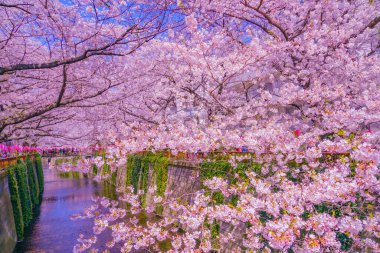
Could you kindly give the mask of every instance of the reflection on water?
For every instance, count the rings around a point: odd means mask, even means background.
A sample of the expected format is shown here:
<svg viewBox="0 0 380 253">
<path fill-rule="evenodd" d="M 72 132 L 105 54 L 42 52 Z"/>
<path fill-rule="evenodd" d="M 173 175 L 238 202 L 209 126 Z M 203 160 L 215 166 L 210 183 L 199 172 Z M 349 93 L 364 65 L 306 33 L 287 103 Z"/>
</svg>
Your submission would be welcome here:
<svg viewBox="0 0 380 253">
<path fill-rule="evenodd" d="M 74 246 L 77 242 L 78 235 L 81 233 L 87 237 L 91 235 L 92 231 L 92 220 L 88 219 L 74 221 L 70 220 L 70 216 L 77 213 L 82 213 L 84 209 L 92 204 L 91 197 L 95 195 L 102 195 L 113 199 L 117 196 L 114 187 L 110 184 L 99 184 L 88 178 L 80 176 L 59 176 L 56 172 L 49 170 L 45 170 L 45 190 L 42 203 L 40 207 L 36 212 L 36 217 L 29 229 L 25 233 L 25 240 L 17 244 L 14 252 L 20 253 L 25 252 L 65 253 L 72 252 Z M 110 238 L 99 238 L 99 245 L 104 244 Z"/>
</svg>

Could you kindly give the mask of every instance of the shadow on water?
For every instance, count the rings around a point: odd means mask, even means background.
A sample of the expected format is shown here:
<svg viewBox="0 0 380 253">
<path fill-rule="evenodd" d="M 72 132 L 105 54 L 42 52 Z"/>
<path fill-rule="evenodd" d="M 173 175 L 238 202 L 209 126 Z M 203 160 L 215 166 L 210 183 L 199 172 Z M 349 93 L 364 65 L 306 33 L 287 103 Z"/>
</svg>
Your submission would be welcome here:
<svg viewBox="0 0 380 253">
<path fill-rule="evenodd" d="M 116 197 L 116 192 L 113 185 L 107 184 L 99 184 L 88 178 L 84 177 L 60 177 L 56 172 L 49 170 L 45 170 L 45 189 L 42 203 L 40 207 L 35 210 L 35 217 L 31 224 L 25 232 L 25 240 L 21 242 L 17 243 L 14 253 L 21 253 L 25 252 L 36 253 L 65 253 L 72 252 L 74 246 L 77 242 L 78 235 L 81 233 L 88 237 L 92 235 L 92 220 L 89 219 L 73 221 L 69 219 L 73 214 L 82 213 L 84 209 L 92 204 L 91 197 L 100 195 L 115 199 Z M 108 238 L 99 238 L 99 243 L 104 245 Z"/>
</svg>

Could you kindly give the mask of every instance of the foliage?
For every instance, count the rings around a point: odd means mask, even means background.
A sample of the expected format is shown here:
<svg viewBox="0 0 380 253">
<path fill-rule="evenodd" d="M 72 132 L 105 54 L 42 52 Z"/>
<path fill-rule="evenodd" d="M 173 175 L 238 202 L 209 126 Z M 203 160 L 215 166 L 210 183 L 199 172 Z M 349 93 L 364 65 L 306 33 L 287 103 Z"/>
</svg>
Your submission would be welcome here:
<svg viewBox="0 0 380 253">
<path fill-rule="evenodd" d="M 201 182 L 203 183 L 204 180 L 211 179 L 214 177 L 226 178 L 230 178 L 230 173 L 232 169 L 232 165 L 227 161 L 221 160 L 217 160 L 210 162 L 212 161 L 203 162 L 200 166 L 200 172 Z M 224 203 L 225 198 L 223 194 L 222 193 L 217 191 L 218 192 L 212 192 L 207 194 L 211 194 L 211 199 L 213 200 L 213 204 L 219 205 Z M 203 188 L 207 188 L 208 187 L 203 186 Z"/>
<path fill-rule="evenodd" d="M 165 157 L 158 156 L 154 158 L 153 170 L 155 174 L 156 186 L 157 187 L 156 191 L 156 195 L 159 196 L 164 196 L 164 194 L 166 190 L 168 178 L 168 168 L 169 158 Z"/>
<path fill-rule="evenodd" d="M 98 169 L 97 165 L 95 164 L 93 164 L 92 167 L 92 171 L 93 175 L 97 175 Z"/>
<path fill-rule="evenodd" d="M 24 222 L 23 218 L 21 205 L 20 198 L 17 181 L 15 175 L 15 167 L 11 167 L 10 169 L 9 167 L 8 178 L 8 184 L 12 206 L 17 236 L 18 241 L 22 241 L 24 238 Z"/>
<path fill-rule="evenodd" d="M 222 204 L 224 203 L 224 199 L 225 199 L 224 195 L 220 192 L 213 192 L 211 195 L 211 200 L 212 198 L 213 202 L 215 205 Z"/>
<path fill-rule="evenodd" d="M 104 181 L 101 186 L 101 190 L 102 196 L 106 197 L 113 200 L 117 200 L 117 195 L 115 187 L 115 185 L 110 182 L 106 181 Z"/>
<path fill-rule="evenodd" d="M 220 226 L 219 221 L 218 223 L 215 219 L 211 225 L 211 234 L 212 238 L 217 238 L 215 237 L 219 236 L 220 232 Z"/>
<path fill-rule="evenodd" d="M 54 164 L 57 165 L 61 165 L 65 163 L 72 163 L 72 160 L 68 158 L 56 158 Z"/>
<path fill-rule="evenodd" d="M 143 207 L 146 207 L 146 197 L 148 192 L 149 182 L 149 167 L 150 161 L 149 157 L 145 156 L 144 155 L 141 159 L 141 172 L 140 185 L 140 189 L 144 191 L 144 193 L 141 198 L 141 202 Z"/>
<path fill-rule="evenodd" d="M 110 166 L 106 163 L 104 163 L 102 169 L 102 175 L 106 175 L 110 174 L 111 170 L 110 172 Z"/>
<path fill-rule="evenodd" d="M 231 205 L 235 207 L 237 206 L 239 200 L 239 196 L 236 194 L 235 194 L 231 196 L 231 200 L 229 201 L 231 201 Z"/>
<path fill-rule="evenodd" d="M 35 154 L 35 165 L 38 179 L 39 193 L 39 201 L 41 204 L 42 198 L 42 197 L 44 189 L 44 176 L 42 164 L 42 160 L 41 155 L 37 154 Z"/>
<path fill-rule="evenodd" d="M 110 174 L 111 170 L 110 171 L 110 166 L 107 162 L 107 159 L 105 154 L 102 155 L 103 160 L 102 173 L 102 175 L 106 175 Z"/>
<path fill-rule="evenodd" d="M 214 219 L 213 219 L 211 223 L 206 219 L 204 226 L 205 225 L 209 230 L 210 228 L 211 237 L 214 238 L 218 237 L 220 234 L 220 226 L 219 222 Z"/>
<path fill-rule="evenodd" d="M 58 173 L 59 177 L 64 178 L 71 178 L 72 176 L 72 171 L 68 171 L 64 172 L 60 172 Z"/>
<path fill-rule="evenodd" d="M 159 154 L 157 155 L 148 154 L 146 155 L 132 155 L 128 156 L 127 160 L 126 177 L 126 182 L 127 186 L 132 185 L 135 195 L 139 189 L 143 190 L 143 193 L 141 197 L 141 202 L 143 206 L 146 206 L 146 196 L 148 191 L 149 183 L 148 181 L 149 177 L 149 166 L 151 163 L 154 172 L 156 188 L 156 196 L 164 197 L 167 185 L 168 175 L 168 167 L 169 159 Z M 163 210 L 162 206 L 158 204 L 156 207 L 156 212 L 160 214 Z"/>
<path fill-rule="evenodd" d="M 166 190 L 168 178 L 168 168 L 169 158 L 165 157 L 158 156 L 154 158 L 153 169 L 155 177 L 156 189 L 156 196 L 164 197 L 164 195 Z M 163 206 L 161 204 L 157 204 L 159 205 L 156 205 L 156 211 L 158 214 L 162 214 L 163 210 Z"/>
<path fill-rule="evenodd" d="M 72 177 L 75 179 L 79 179 L 81 177 L 81 173 L 77 171 L 73 171 L 72 173 Z"/>
<path fill-rule="evenodd" d="M 263 223 L 265 223 L 269 220 L 273 220 L 274 218 L 274 216 L 264 211 L 260 211 L 258 212 L 259 216 L 259 220 Z"/>
<path fill-rule="evenodd" d="M 34 168 L 33 163 L 29 155 L 26 160 L 27 173 L 28 177 L 28 182 L 29 188 L 32 204 L 33 207 L 37 206 L 39 204 L 39 200 L 38 183 L 36 180 Z"/>
<path fill-rule="evenodd" d="M 8 179 L 12 205 L 18 239 L 19 241 L 23 240 L 25 228 L 28 226 L 33 218 L 33 208 L 39 205 L 42 198 L 43 186 L 44 181 L 43 176 L 41 157 L 37 155 L 34 161 L 28 156 L 25 164 L 21 160 L 17 160 L 17 164 L 9 169 Z M 35 166 L 37 175 L 35 175 L 33 163 Z"/>
<path fill-rule="evenodd" d="M 116 185 L 117 181 L 117 172 L 115 171 L 111 173 L 111 180 L 110 178 L 111 184 Z"/>
<path fill-rule="evenodd" d="M 203 162 L 200 167 L 200 175 L 202 180 L 207 179 L 211 179 L 214 177 L 223 177 L 223 178 L 227 176 L 232 168 L 232 165 L 227 161 L 218 161 L 214 162 Z"/>
<path fill-rule="evenodd" d="M 337 218 L 341 216 L 341 207 L 343 206 L 337 205 L 333 205 L 326 203 L 320 203 L 322 204 L 314 205 L 314 210 L 318 213 L 327 213 L 332 216 Z"/>
<path fill-rule="evenodd" d="M 349 237 L 344 233 L 338 232 L 336 235 L 336 237 L 339 241 L 341 244 L 340 250 L 341 249 L 343 251 L 348 251 L 351 247 L 353 243 L 353 239 Z"/>
<path fill-rule="evenodd" d="M 141 159 L 140 157 L 135 155 L 130 155 L 132 156 L 128 156 L 127 163 L 127 171 L 126 182 L 127 186 L 132 185 L 134 190 L 135 195 L 136 194 L 138 190 L 140 174 L 141 166 Z"/>
<path fill-rule="evenodd" d="M 18 186 L 19 193 L 22 210 L 24 225 L 24 226 L 28 226 L 33 216 L 33 209 L 28 182 L 26 165 L 20 160 L 18 160 L 16 167 L 16 178 Z"/>
<path fill-rule="evenodd" d="M 131 166 L 132 166 L 132 172 L 131 183 L 134 189 L 134 192 L 136 195 L 139 188 L 139 183 L 141 167 L 141 158 L 138 156 L 134 156 L 133 162 Z"/>
<path fill-rule="evenodd" d="M 78 162 L 81 158 L 81 156 L 75 156 L 71 159 L 71 163 L 75 166 L 77 166 Z"/>
<path fill-rule="evenodd" d="M 129 156 L 127 157 L 126 170 L 126 186 L 128 186 L 132 185 L 132 180 L 133 168 L 134 160 L 135 160 L 134 156 Z"/>
</svg>

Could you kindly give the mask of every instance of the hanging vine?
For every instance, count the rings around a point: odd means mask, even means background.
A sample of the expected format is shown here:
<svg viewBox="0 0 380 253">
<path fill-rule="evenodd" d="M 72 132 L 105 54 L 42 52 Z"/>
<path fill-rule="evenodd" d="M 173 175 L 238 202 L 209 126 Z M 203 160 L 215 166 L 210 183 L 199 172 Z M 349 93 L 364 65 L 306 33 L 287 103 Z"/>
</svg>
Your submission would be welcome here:
<svg viewBox="0 0 380 253">
<path fill-rule="evenodd" d="M 27 226 L 30 222 L 32 219 L 32 206 L 31 197 L 29 192 L 29 188 L 27 178 L 27 173 L 25 164 L 20 160 L 18 160 L 16 167 L 16 179 L 18 184 L 18 188 L 20 196 L 20 199 L 22 210 L 24 225 Z"/>
<path fill-rule="evenodd" d="M 35 174 L 34 171 L 34 167 L 31 159 L 29 155 L 28 155 L 26 160 L 26 164 L 28 179 L 29 190 L 33 207 L 37 206 L 39 203 L 39 191 L 37 187 L 38 187 L 38 182 L 36 182 Z"/>
<path fill-rule="evenodd" d="M 134 156 L 133 162 L 132 165 L 132 173 L 131 184 L 133 187 L 135 195 L 138 191 L 140 173 L 141 165 L 141 158 L 138 156 Z"/>
<path fill-rule="evenodd" d="M 160 155 L 146 154 L 148 155 L 132 155 L 128 156 L 127 160 L 126 173 L 126 186 L 133 186 L 134 193 L 136 194 L 140 188 L 144 193 L 141 197 L 141 202 L 143 206 L 146 206 L 146 201 L 149 184 L 149 166 L 151 163 L 154 172 L 156 188 L 156 196 L 164 197 L 167 185 L 168 177 L 168 169 L 169 159 Z M 162 213 L 163 207 L 157 204 L 156 209 L 156 213 Z"/>
<path fill-rule="evenodd" d="M 44 176 L 42 164 L 42 160 L 40 155 L 39 154 L 35 154 L 35 165 L 38 179 L 39 193 L 39 202 L 40 204 L 42 200 L 42 196 L 44 189 Z"/>
<path fill-rule="evenodd" d="M 149 170 L 150 158 L 146 156 L 143 156 L 141 159 L 141 169 L 140 184 L 140 188 L 144 193 L 141 198 L 141 202 L 143 207 L 146 207 L 146 200 L 148 191 L 149 183 Z"/>
<path fill-rule="evenodd" d="M 24 237 L 24 224 L 21 204 L 17 181 L 15 175 L 15 167 L 11 167 L 9 170 L 8 177 L 8 183 L 10 194 L 11 204 L 12 202 L 13 213 L 15 224 L 17 236 L 18 241 L 22 241 Z"/>
<path fill-rule="evenodd" d="M 166 190 L 168 179 L 168 169 L 169 159 L 166 157 L 158 156 L 154 159 L 153 170 L 155 174 L 156 188 L 156 196 L 164 197 L 165 192 Z M 163 210 L 163 206 L 161 204 L 157 204 L 159 205 L 156 205 L 156 210 L 157 214 L 162 214 Z"/>
</svg>

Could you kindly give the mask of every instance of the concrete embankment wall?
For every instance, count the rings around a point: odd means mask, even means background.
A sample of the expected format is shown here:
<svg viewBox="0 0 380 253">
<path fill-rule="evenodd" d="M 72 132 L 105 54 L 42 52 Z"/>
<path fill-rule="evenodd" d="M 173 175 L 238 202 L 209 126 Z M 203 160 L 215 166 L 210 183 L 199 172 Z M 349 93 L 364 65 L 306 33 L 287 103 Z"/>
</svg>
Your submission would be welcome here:
<svg viewBox="0 0 380 253">
<path fill-rule="evenodd" d="M 169 194 L 170 198 L 180 198 L 184 201 L 191 203 L 193 197 L 193 193 L 201 189 L 201 182 L 199 172 L 199 167 L 197 164 L 193 164 L 184 162 L 170 162 L 167 167 L 167 179 L 165 192 Z M 127 174 L 127 165 L 122 165 L 117 171 L 116 186 L 121 189 L 125 189 L 127 182 L 126 176 Z M 149 164 L 148 181 L 148 188 L 156 185 L 156 177 L 153 166 L 152 164 Z M 156 192 L 147 192 L 146 200 L 146 204 L 149 205 L 153 203 L 153 198 L 156 194 Z M 164 214 L 168 214 L 166 208 L 164 208 Z M 141 175 L 139 181 L 139 186 L 141 186 Z"/>
<path fill-rule="evenodd" d="M 0 251 L 5 253 L 12 252 L 15 246 L 17 241 L 17 237 L 14 220 L 13 213 L 12 205 L 9 192 L 8 185 L 8 180 L 7 173 L 3 172 L 0 176 Z"/>
</svg>

